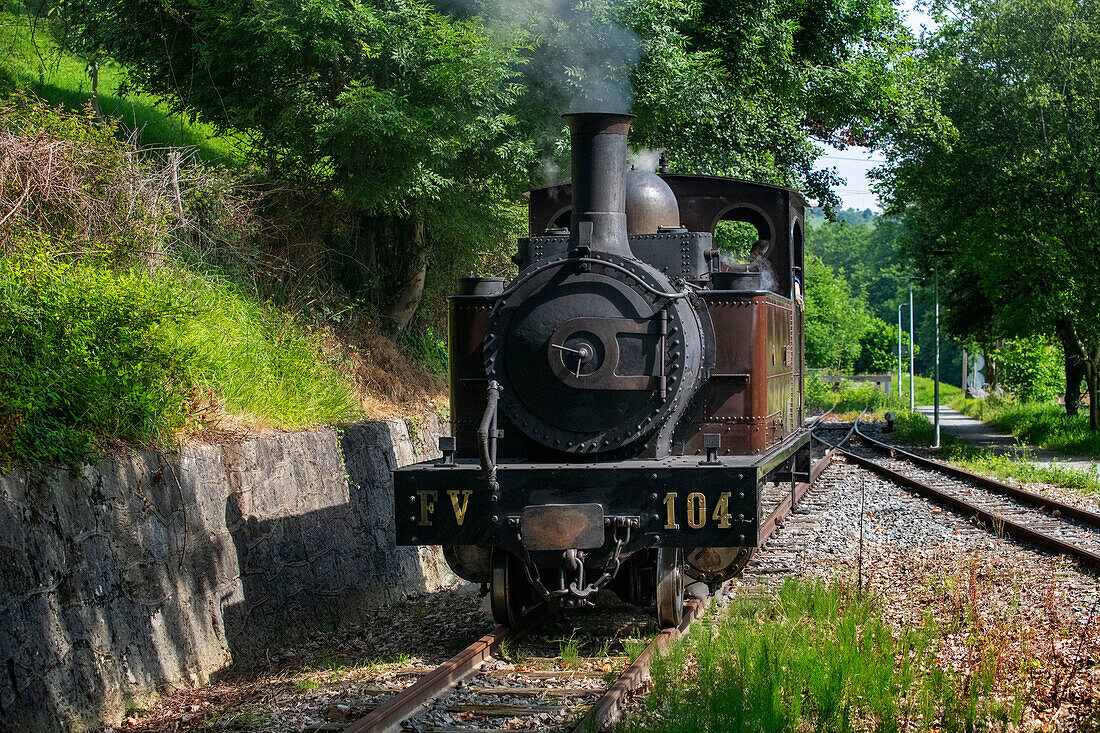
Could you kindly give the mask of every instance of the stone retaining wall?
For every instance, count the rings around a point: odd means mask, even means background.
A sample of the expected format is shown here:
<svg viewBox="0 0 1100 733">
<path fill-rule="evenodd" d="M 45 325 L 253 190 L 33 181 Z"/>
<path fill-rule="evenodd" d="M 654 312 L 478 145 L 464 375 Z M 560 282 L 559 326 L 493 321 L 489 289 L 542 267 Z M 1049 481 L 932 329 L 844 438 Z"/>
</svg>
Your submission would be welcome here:
<svg viewBox="0 0 1100 733">
<path fill-rule="evenodd" d="M 326 618 L 353 622 L 400 594 L 433 589 L 455 582 L 437 549 L 394 548 L 391 469 L 434 453 L 442 425 L 435 418 L 418 422 L 412 435 L 403 421 L 362 423 L 344 428 L 264 436 L 234 444 L 189 446 L 170 458 L 151 451 L 104 460 L 77 473 L 55 472 L 35 476 L 19 470 L 0 477 L 0 730 L 82 730 L 120 719 L 128 706 L 145 704 L 159 691 L 202 683 L 213 673 L 262 653 L 274 635 L 308 631 Z"/>
</svg>

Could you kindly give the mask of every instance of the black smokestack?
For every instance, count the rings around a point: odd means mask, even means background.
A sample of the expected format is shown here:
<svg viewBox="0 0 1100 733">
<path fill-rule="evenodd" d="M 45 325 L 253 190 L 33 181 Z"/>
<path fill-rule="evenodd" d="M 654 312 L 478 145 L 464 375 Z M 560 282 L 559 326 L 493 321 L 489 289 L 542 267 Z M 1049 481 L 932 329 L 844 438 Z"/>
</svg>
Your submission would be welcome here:
<svg viewBox="0 0 1100 733">
<path fill-rule="evenodd" d="M 565 115 L 571 131 L 572 209 L 570 227 L 570 245 L 574 249 L 587 247 L 590 251 L 601 251 L 631 257 L 628 241 L 625 208 L 625 172 L 627 148 L 627 137 L 634 115 L 609 113 L 576 113 Z"/>
</svg>

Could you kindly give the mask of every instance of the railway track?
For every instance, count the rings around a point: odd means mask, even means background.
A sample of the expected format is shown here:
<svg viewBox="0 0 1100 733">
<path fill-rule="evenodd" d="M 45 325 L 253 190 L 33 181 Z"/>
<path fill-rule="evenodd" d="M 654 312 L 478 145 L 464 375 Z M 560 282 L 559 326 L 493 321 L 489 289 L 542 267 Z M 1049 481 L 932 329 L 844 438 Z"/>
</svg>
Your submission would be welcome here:
<svg viewBox="0 0 1100 733">
<path fill-rule="evenodd" d="M 424 675 L 361 719 L 344 729 L 347 733 L 413 730 L 425 733 L 457 733 L 468 730 L 497 731 L 521 729 L 593 731 L 616 714 L 625 698 L 647 677 L 651 657 L 666 644 L 681 635 L 705 610 L 709 602 L 693 598 L 685 601 L 683 622 L 676 628 L 664 630 L 652 637 L 635 658 L 617 654 L 597 659 L 580 656 L 570 661 L 552 654 L 543 638 L 527 644 L 527 637 L 542 631 L 548 613 L 541 607 L 531 611 L 517 628 L 498 627 L 444 663 Z M 505 657 L 522 657 L 522 664 L 505 661 Z M 609 645 L 617 639 L 607 633 L 605 643 Z"/>
<path fill-rule="evenodd" d="M 531 655 L 523 665 L 503 663 L 506 648 L 521 649 L 525 636 L 536 633 L 546 621 L 548 611 L 536 608 L 515 628 L 498 627 L 450 659 L 382 702 L 374 711 L 344 729 L 348 733 L 412 730 L 428 733 L 460 733 L 467 730 L 502 731 L 519 728 L 593 731 L 615 719 L 627 697 L 647 678 L 650 661 L 660 648 L 685 632 L 706 610 L 711 599 L 686 601 L 683 624 L 653 635 L 635 658 L 620 655 L 607 658 L 616 668 L 586 668 L 584 657 L 571 667 L 550 655 Z M 977 521 L 986 528 L 1050 552 L 1070 555 L 1086 567 L 1100 571 L 1100 514 L 1053 500 L 908 452 L 870 437 L 861 427 L 862 414 L 851 425 L 821 425 L 820 418 L 810 426 L 816 440 L 826 449 L 823 457 L 814 462 L 809 483 L 797 483 L 783 492 L 761 525 L 761 547 L 779 530 L 834 457 L 840 457 Z M 837 438 L 818 434 L 843 431 Z"/>
<path fill-rule="evenodd" d="M 835 454 L 976 521 L 999 535 L 1008 536 L 1045 551 L 1070 556 L 1090 570 L 1100 570 L 1100 514 L 1008 485 L 971 472 L 911 453 L 873 438 L 860 429 L 860 419 L 856 419 L 846 439 L 854 434 L 865 447 L 857 450 L 851 446 L 833 448 Z"/>
<path fill-rule="evenodd" d="M 420 675 L 418 679 L 391 696 L 369 714 L 344 728 L 345 733 L 382 733 L 388 731 L 413 730 L 428 733 L 460 733 L 467 730 L 498 731 L 521 729 L 592 731 L 615 719 L 628 696 L 647 678 L 651 659 L 661 648 L 684 633 L 706 610 L 713 598 L 685 600 L 683 621 L 678 627 L 656 632 L 637 656 L 611 658 L 620 668 L 612 671 L 585 669 L 582 661 L 576 668 L 566 668 L 549 657 L 530 657 L 523 666 L 500 664 L 506 646 L 517 647 L 545 621 L 549 611 L 541 607 L 531 611 L 517 628 L 498 627 L 438 667 Z M 760 527 L 761 546 L 775 533 L 834 457 L 835 451 L 814 462 L 808 482 L 796 482 L 775 504 Z M 811 430 L 819 424 L 820 418 L 809 426 Z M 464 728 L 462 720 L 474 724 Z"/>
</svg>

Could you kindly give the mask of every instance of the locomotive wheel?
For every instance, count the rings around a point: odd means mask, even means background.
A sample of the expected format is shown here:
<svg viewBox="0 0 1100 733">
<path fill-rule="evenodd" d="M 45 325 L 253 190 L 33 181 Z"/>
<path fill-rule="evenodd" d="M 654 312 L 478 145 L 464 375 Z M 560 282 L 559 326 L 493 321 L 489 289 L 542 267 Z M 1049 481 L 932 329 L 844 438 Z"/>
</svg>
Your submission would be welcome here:
<svg viewBox="0 0 1100 733">
<path fill-rule="evenodd" d="M 681 548 L 662 548 L 657 548 L 656 559 L 656 605 L 658 625 L 662 628 L 671 628 L 679 625 L 683 617 L 683 598 L 684 586 L 682 570 L 683 553 Z"/>
<path fill-rule="evenodd" d="M 521 561 L 513 554 L 501 548 L 492 548 L 491 564 L 490 599 L 493 618 L 498 624 L 509 627 L 516 625 L 522 616 L 531 596 L 530 589 Z"/>
</svg>

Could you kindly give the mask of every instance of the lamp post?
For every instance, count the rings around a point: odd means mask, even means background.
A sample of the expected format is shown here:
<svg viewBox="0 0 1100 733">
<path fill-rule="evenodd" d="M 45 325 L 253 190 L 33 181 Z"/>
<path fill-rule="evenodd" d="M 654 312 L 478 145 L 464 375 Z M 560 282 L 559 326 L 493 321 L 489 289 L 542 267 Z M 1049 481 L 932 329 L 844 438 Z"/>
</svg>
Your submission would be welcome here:
<svg viewBox="0 0 1100 733">
<path fill-rule="evenodd" d="M 909 330 L 910 334 L 909 351 L 909 379 L 910 401 L 910 411 L 915 411 L 915 395 L 914 382 L 915 366 L 914 343 L 915 345 L 914 332 L 913 299 L 913 283 L 922 279 L 917 277 L 909 277 Z"/>
<path fill-rule="evenodd" d="M 900 400 L 902 396 L 902 329 L 901 310 L 906 306 L 905 302 L 898 305 L 898 361 L 897 384 L 897 393 Z"/>
<path fill-rule="evenodd" d="M 938 287 L 939 281 L 938 272 L 939 258 L 947 254 L 946 250 L 938 249 L 933 252 L 935 257 L 934 264 L 934 290 L 935 312 L 935 339 L 934 362 L 934 443 L 932 447 L 938 449 L 940 445 L 940 402 L 939 397 L 940 365 L 940 325 Z"/>
<path fill-rule="evenodd" d="M 938 264 L 937 262 L 934 273 L 935 328 L 934 373 L 934 443 L 932 447 L 936 449 L 940 448 L 940 417 L 939 382 L 940 376 L 939 372 L 940 362 L 939 317 L 938 282 Z"/>
</svg>

